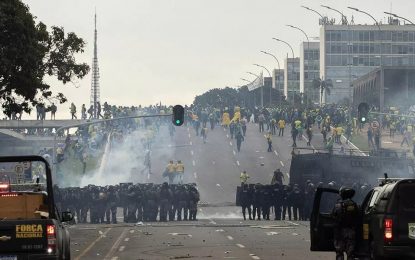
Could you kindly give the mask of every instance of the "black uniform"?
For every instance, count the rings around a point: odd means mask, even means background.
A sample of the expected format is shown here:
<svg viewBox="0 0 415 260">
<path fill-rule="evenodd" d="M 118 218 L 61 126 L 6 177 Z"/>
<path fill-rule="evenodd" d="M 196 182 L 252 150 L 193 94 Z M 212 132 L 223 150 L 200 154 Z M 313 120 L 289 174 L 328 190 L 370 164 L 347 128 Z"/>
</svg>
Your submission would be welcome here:
<svg viewBox="0 0 415 260">
<path fill-rule="evenodd" d="M 346 252 L 348 259 L 353 259 L 354 252 L 356 240 L 356 231 L 359 213 L 358 205 L 351 199 L 354 194 L 354 190 L 351 189 L 341 188 L 339 192 L 341 197 L 336 203 L 332 214 L 335 219 L 336 223 L 334 230 L 334 245 L 336 252 L 336 260 L 344 260 L 344 252 Z"/>
<path fill-rule="evenodd" d="M 248 209 L 249 219 L 250 220 L 252 220 L 251 212 L 252 196 L 252 191 L 249 189 L 248 184 L 245 184 L 241 186 L 240 202 L 242 209 L 242 213 L 245 221 L 246 219 L 246 209 Z"/>
</svg>

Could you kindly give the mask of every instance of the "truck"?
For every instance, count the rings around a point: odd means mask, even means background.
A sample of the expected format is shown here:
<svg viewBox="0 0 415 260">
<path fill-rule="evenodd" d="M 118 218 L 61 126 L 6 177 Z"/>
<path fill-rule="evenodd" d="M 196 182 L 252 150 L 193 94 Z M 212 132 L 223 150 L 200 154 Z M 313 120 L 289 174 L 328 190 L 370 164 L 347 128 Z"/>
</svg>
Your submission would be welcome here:
<svg viewBox="0 0 415 260">
<path fill-rule="evenodd" d="M 61 212 L 55 204 L 54 193 L 51 170 L 48 161 L 40 156 L 13 156 L 9 157 L 0 157 L 0 260 L 65 259 L 70 259 L 70 238 L 66 223 L 74 219 L 71 212 Z M 44 183 L 39 181 L 44 179 Z"/>
</svg>

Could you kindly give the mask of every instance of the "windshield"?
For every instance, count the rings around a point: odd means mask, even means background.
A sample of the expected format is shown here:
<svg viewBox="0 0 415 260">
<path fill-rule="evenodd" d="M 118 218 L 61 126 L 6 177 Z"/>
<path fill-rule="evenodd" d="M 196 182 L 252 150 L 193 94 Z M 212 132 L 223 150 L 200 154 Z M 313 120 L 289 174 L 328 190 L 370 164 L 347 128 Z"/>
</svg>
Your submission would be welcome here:
<svg viewBox="0 0 415 260">
<path fill-rule="evenodd" d="M 388 1 L 328 1 L 317 4 L 312 1 L 276 1 L 198 0 L 110 1 L 0 0 L 0 156 L 39 155 L 50 164 L 54 207 L 61 222 L 73 213 L 73 220 L 64 221 L 71 238 L 70 251 L 74 259 L 177 259 L 181 258 L 290 259 L 332 259 L 334 249 L 332 235 L 335 207 L 342 201 L 337 193 L 322 194 L 320 212 L 313 207 L 317 188 L 354 189 L 353 201 L 359 204 L 387 173 L 389 178 L 410 178 L 414 177 L 415 97 L 415 28 L 412 24 L 412 0 L 402 0 L 392 9 Z M 30 191 L 49 196 L 44 165 L 36 161 L 0 164 L 0 192 Z M 329 246 L 322 241 L 310 253 L 311 239 L 329 239 Z M 320 221 L 311 232 L 312 220 Z M 328 237 L 318 235 L 327 231 Z"/>
</svg>

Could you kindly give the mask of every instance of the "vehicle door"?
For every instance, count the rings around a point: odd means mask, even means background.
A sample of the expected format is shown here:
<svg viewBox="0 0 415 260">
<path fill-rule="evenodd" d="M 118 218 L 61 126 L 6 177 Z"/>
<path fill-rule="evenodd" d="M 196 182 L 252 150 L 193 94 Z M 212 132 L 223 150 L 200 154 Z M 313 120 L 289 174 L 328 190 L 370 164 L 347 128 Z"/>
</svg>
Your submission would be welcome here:
<svg viewBox="0 0 415 260">
<path fill-rule="evenodd" d="M 398 186 L 397 193 L 398 197 L 394 196 L 394 200 L 398 203 L 398 212 L 397 217 L 396 230 L 394 230 L 395 226 L 394 225 L 395 223 L 392 224 L 393 235 L 397 237 L 392 237 L 392 241 L 395 241 L 400 244 L 407 246 L 415 246 L 415 188 L 415 180 L 406 180 L 399 183 Z"/>
<path fill-rule="evenodd" d="M 332 211 L 336 203 L 339 198 L 339 190 L 330 188 L 317 188 L 316 194 L 315 194 L 312 212 L 310 222 L 310 236 L 311 244 L 310 251 L 335 251 L 333 237 L 334 239 L 333 233 L 335 222 L 334 218 L 332 216 Z"/>
<path fill-rule="evenodd" d="M 363 200 L 362 204 L 358 206 L 360 210 L 359 215 L 358 227 L 356 231 L 356 251 L 362 254 L 367 254 L 369 247 L 369 230 L 370 210 L 373 206 L 373 204 L 376 199 L 377 195 L 379 192 L 378 190 L 372 189 L 367 194 Z"/>
</svg>

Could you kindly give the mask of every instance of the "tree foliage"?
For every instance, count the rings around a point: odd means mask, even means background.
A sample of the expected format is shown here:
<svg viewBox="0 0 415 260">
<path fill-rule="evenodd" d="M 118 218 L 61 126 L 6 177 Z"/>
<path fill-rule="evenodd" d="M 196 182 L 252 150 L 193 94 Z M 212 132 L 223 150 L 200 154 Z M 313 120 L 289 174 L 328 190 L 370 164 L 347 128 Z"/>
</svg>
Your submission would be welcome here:
<svg viewBox="0 0 415 260">
<path fill-rule="evenodd" d="M 314 79 L 312 83 L 313 87 L 320 90 L 320 104 L 322 104 L 322 98 L 324 93 L 328 95 L 332 94 L 331 93 L 331 89 L 333 88 L 333 84 L 331 79 L 323 80 L 319 78 L 315 79 Z"/>
<path fill-rule="evenodd" d="M 60 81 L 64 83 L 73 82 L 76 78 L 81 79 L 89 72 L 89 66 L 84 63 L 77 63 L 75 59 L 75 54 L 84 52 L 85 41 L 72 32 L 66 34 L 62 27 L 52 26 L 49 32 L 46 25 L 41 22 L 35 23 L 35 18 L 30 12 L 28 6 L 22 3 L 21 0 L 2 0 L 0 3 L 0 100 L 4 112 L 9 115 L 12 110 L 17 110 L 30 112 L 31 107 L 46 100 L 55 99 L 62 103 L 66 102 L 66 99 L 62 93 L 53 94 L 50 90 L 50 85 L 44 82 L 45 75 L 54 76 Z"/>
</svg>

